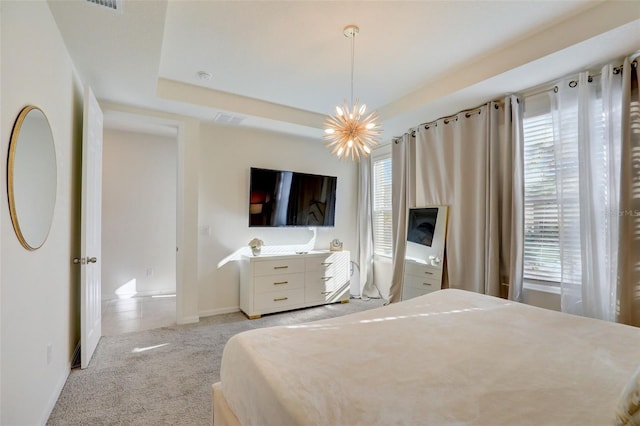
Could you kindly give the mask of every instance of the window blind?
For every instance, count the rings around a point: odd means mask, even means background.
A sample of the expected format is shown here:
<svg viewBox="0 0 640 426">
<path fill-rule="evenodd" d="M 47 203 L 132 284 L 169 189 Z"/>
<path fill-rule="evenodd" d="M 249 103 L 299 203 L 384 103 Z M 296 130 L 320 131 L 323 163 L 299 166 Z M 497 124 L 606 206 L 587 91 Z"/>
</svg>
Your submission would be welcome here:
<svg viewBox="0 0 640 426">
<path fill-rule="evenodd" d="M 392 256 L 392 188 L 391 157 L 386 157 L 373 160 L 373 237 L 374 253 L 378 255 Z"/>
<path fill-rule="evenodd" d="M 553 283 L 559 283 L 561 278 L 561 269 L 559 239 L 558 204 L 556 181 L 556 164 L 555 160 L 553 119 L 548 99 L 527 99 L 523 123 L 524 147 L 524 247 L 524 278 Z"/>
</svg>

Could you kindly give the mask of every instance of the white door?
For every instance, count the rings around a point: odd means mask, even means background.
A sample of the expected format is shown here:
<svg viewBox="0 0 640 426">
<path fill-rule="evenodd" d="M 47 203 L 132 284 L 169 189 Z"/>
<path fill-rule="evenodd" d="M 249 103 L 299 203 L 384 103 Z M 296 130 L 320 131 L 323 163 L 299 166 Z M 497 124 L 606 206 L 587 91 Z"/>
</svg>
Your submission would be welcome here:
<svg viewBox="0 0 640 426">
<path fill-rule="evenodd" d="M 103 115 L 98 103 L 90 87 L 85 88 L 84 104 L 82 170 L 81 232 L 81 368 L 86 369 L 101 337 L 101 213 L 102 177 Z"/>
</svg>

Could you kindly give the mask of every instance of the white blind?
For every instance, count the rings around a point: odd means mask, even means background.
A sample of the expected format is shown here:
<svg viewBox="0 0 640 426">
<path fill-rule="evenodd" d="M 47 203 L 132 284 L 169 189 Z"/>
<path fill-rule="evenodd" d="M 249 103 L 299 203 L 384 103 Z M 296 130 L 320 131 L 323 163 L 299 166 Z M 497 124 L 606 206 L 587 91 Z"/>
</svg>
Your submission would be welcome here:
<svg viewBox="0 0 640 426">
<path fill-rule="evenodd" d="M 548 95 L 525 99 L 525 112 L 523 120 L 524 146 L 524 217 L 525 224 L 524 241 L 524 278 L 556 283 L 560 282 L 561 274 L 559 239 L 558 207 L 553 119 Z"/>
<path fill-rule="evenodd" d="M 373 235 L 374 253 L 378 255 L 391 256 L 392 252 L 392 179 L 391 156 L 373 160 Z"/>
<path fill-rule="evenodd" d="M 604 113 L 599 85 L 594 85 L 599 77 L 593 77 L 593 95 L 587 102 L 581 101 L 581 108 L 587 108 L 588 131 L 580 133 L 578 89 L 565 85 L 559 89 L 565 93 L 555 97 L 553 102 L 547 93 L 526 98 L 523 124 L 524 136 L 524 178 L 525 212 L 524 278 L 556 283 L 580 283 L 582 271 L 580 181 L 580 162 L 590 160 L 584 166 L 589 168 L 589 190 L 596 190 L 602 197 L 600 206 L 587 206 L 591 215 L 601 215 L 599 232 L 606 233 L 609 224 L 609 212 L 599 207 L 609 204 L 608 180 L 610 171 L 608 165 L 611 160 L 606 149 Z M 584 141 L 581 149 L 578 135 Z"/>
</svg>

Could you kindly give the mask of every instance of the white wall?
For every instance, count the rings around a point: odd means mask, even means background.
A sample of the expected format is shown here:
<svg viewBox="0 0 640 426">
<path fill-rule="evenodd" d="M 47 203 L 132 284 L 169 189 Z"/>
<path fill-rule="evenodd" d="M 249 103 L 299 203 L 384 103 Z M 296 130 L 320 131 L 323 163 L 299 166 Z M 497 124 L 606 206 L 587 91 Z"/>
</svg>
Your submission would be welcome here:
<svg viewBox="0 0 640 426">
<path fill-rule="evenodd" d="M 177 143 L 176 138 L 149 134 L 105 129 L 103 149 L 102 262 L 102 299 L 117 298 L 116 290 L 134 291 L 138 295 L 173 293 L 176 288 L 176 189 Z M 135 283 L 133 288 L 121 289 L 126 283 Z"/>
<path fill-rule="evenodd" d="M 344 250 L 350 250 L 355 256 L 356 238 L 357 169 L 356 163 L 339 160 L 331 155 L 322 142 L 269 132 L 233 127 L 202 125 L 201 130 L 199 192 L 199 231 L 198 258 L 199 308 L 201 316 L 237 310 L 239 305 L 239 277 L 237 261 L 238 252 L 247 250 L 247 243 L 254 237 L 259 237 L 269 246 L 306 244 L 314 234 L 306 228 L 248 228 L 249 183 L 249 167 L 255 167 L 296 171 L 337 176 L 336 226 L 332 228 L 317 228 L 315 249 L 328 249 L 330 240 L 337 237 L 344 242 Z"/>
<path fill-rule="evenodd" d="M 77 271 L 71 262 L 72 251 L 77 245 L 77 220 L 78 152 L 82 112 L 82 90 L 68 54 L 46 2 L 3 2 L 0 25 L 1 101 L 0 133 L 1 139 L 2 194 L 0 203 L 1 287 L 0 331 L 1 341 L 1 424 L 39 424 L 45 422 L 68 375 L 73 348 L 78 337 L 77 308 Z M 6 170 L 8 145 L 14 120 L 26 104 L 36 105 L 44 111 L 50 123 L 55 142 L 58 178 L 57 197 L 51 231 L 42 248 L 32 252 L 25 250 L 16 239 L 9 215 L 6 188 Z M 51 360 L 47 360 L 47 345 L 51 345 Z"/>
</svg>

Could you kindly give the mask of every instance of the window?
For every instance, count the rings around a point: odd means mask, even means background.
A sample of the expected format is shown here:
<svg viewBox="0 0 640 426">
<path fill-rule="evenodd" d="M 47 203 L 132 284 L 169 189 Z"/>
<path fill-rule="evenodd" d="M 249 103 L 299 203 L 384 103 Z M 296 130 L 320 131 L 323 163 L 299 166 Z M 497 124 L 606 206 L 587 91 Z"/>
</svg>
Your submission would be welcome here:
<svg viewBox="0 0 640 426">
<path fill-rule="evenodd" d="M 379 255 L 388 256 L 392 256 L 392 172 L 391 157 L 389 153 L 385 155 L 373 158 L 373 171 L 372 175 L 373 197 L 373 236 L 374 254 Z"/>
<path fill-rule="evenodd" d="M 553 120 L 548 95 L 544 94 L 526 99 L 523 123 L 524 147 L 524 279 L 550 283 L 559 283 L 561 278 L 561 269 L 559 239 L 558 208 Z"/>
<path fill-rule="evenodd" d="M 549 94 L 545 93 L 526 98 L 523 122 L 524 144 L 524 218 L 525 222 L 524 243 L 524 279 L 530 281 L 535 280 L 542 284 L 558 284 L 562 281 L 579 284 L 581 280 L 581 213 L 580 160 L 590 156 L 589 168 L 601 171 L 593 174 L 591 185 L 602 189 L 596 192 L 603 196 L 602 205 L 608 205 L 607 183 L 608 163 L 604 139 L 604 118 L 600 92 L 596 90 L 592 99 L 588 100 L 590 145 L 590 152 L 579 152 L 578 89 L 573 93 L 565 94 L 563 102 L 557 101 L 562 108 L 553 106 Z M 589 209 L 591 215 L 599 215 L 599 211 Z M 608 226 L 605 214 L 603 226 Z"/>
</svg>

